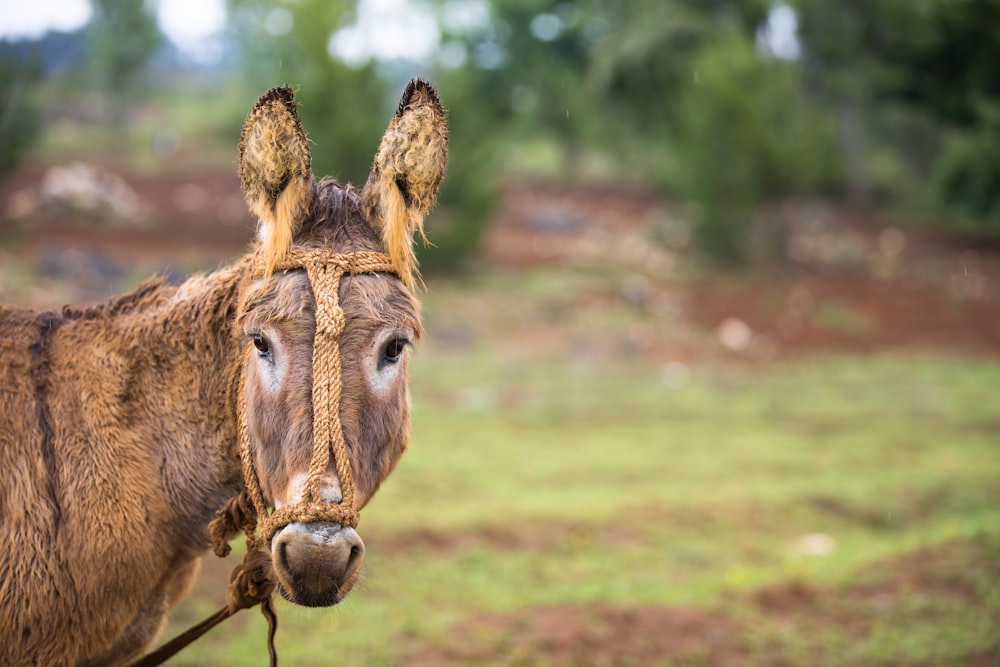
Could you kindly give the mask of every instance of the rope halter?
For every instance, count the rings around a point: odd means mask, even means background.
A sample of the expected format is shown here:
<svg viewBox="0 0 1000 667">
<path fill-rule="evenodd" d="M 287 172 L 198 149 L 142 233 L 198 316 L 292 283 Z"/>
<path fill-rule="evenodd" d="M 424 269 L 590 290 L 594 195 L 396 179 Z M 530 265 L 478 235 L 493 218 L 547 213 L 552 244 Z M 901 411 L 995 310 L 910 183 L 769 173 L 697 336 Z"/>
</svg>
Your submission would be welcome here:
<svg viewBox="0 0 1000 667">
<path fill-rule="evenodd" d="M 244 391 L 238 391 L 238 430 L 240 454 L 247 492 L 256 512 L 260 534 L 259 541 L 267 548 L 276 532 L 290 523 L 324 521 L 355 528 L 360 518 L 355 505 L 355 484 L 340 417 L 340 405 L 343 386 L 339 338 L 345 327 L 345 314 L 339 303 L 339 287 L 342 276 L 381 272 L 397 275 L 397 271 L 389 255 L 377 252 L 336 253 L 329 249 L 292 249 L 274 265 L 274 271 L 305 268 L 315 299 L 315 333 L 312 358 L 313 447 L 307 479 L 299 502 L 277 508 L 268 514 L 255 464 L 248 424 Z M 340 503 L 325 501 L 321 496 L 321 485 L 332 456 L 342 495 Z M 260 266 L 254 269 L 253 277 L 264 277 Z"/>
</svg>

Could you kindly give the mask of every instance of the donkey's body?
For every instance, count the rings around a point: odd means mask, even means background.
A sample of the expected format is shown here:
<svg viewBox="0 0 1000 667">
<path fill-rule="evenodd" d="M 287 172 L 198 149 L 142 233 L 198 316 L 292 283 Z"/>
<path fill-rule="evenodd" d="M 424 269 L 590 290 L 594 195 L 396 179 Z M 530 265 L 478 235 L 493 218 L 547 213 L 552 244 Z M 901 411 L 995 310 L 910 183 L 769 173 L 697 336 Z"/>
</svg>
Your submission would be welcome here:
<svg viewBox="0 0 1000 667">
<path fill-rule="evenodd" d="M 208 542 L 207 525 L 216 510 L 241 487 L 242 479 L 236 451 L 234 411 L 226 398 L 238 364 L 239 341 L 233 341 L 238 271 L 228 270 L 172 288 L 155 281 L 105 306 L 67 315 L 0 309 L 0 514 L 3 518 L 0 563 L 0 664 L 70 665 L 112 663 L 136 655 L 154 638 L 171 606 L 185 594 Z"/>
<path fill-rule="evenodd" d="M 417 137 L 431 111 L 430 140 L 380 148 L 371 177 L 360 195 L 329 180 L 314 184 L 305 140 L 289 89 L 274 89 L 261 98 L 248 120 L 241 143 L 241 174 L 249 206 L 261 220 L 260 240 L 250 254 L 228 267 L 173 287 L 155 279 L 101 306 L 51 313 L 0 307 L 0 665 L 126 665 L 146 651 L 162 626 L 169 609 L 185 595 L 209 544 L 208 524 L 220 507 L 245 487 L 240 458 L 250 456 L 266 507 L 293 508 L 300 502 L 313 448 L 312 355 L 316 333 L 314 295 L 304 270 L 259 273 L 261 264 L 273 266 L 291 249 L 328 249 L 336 253 L 388 251 L 412 261 L 410 247 L 391 247 L 427 211 L 443 172 L 447 138 L 443 112 L 430 85 L 414 80 L 407 89 L 386 137 Z M 406 445 L 409 423 L 405 346 L 420 334 L 418 306 L 397 277 L 382 273 L 346 276 L 337 287 L 346 325 L 338 344 L 344 398 L 337 405 L 355 498 L 344 500 L 334 462 L 311 484 L 323 492 L 319 503 L 351 503 L 360 510 L 394 466 Z M 277 591 L 294 602 L 316 607 L 337 603 L 356 581 L 365 547 L 351 526 L 292 517 L 272 527 L 271 556 Z M 424 183 L 388 167 L 398 150 L 411 162 L 423 152 L 434 164 L 438 174 Z M 402 261 L 391 271 L 408 283 L 412 265 Z M 383 214 L 389 196 L 399 215 Z"/>
</svg>

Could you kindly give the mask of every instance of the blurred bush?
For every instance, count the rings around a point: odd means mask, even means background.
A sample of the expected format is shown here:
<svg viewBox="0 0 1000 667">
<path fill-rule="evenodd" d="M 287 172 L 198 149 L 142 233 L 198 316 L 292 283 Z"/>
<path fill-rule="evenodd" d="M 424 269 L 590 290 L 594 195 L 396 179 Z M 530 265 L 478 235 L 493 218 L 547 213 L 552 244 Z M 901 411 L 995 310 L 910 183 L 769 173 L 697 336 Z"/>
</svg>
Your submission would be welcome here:
<svg viewBox="0 0 1000 667">
<path fill-rule="evenodd" d="M 1000 104 L 985 104 L 979 109 L 980 120 L 951 139 L 938 163 L 934 176 L 934 191 L 944 210 L 958 216 L 972 229 L 987 233 L 992 236 L 1000 236 Z"/>
<path fill-rule="evenodd" d="M 679 188 L 700 205 L 694 229 L 701 248 L 712 258 L 730 264 L 742 264 L 748 261 L 754 212 L 762 200 L 817 191 L 839 179 L 835 164 L 820 157 L 835 152 L 835 133 L 829 121 L 800 92 L 794 67 L 789 63 L 761 57 L 754 45 L 744 34 L 735 31 L 706 45 L 691 62 L 696 77 L 684 87 L 677 126 L 677 149 L 684 168 Z"/>
<path fill-rule="evenodd" d="M 0 60 L 0 178 L 18 166 L 39 135 L 41 123 L 37 102 L 33 98 L 33 84 L 41 78 L 41 68 L 35 63 L 19 63 L 12 58 Z"/>
<path fill-rule="evenodd" d="M 129 100 L 145 92 L 147 80 L 147 69 L 163 38 L 158 27 L 153 4 L 144 0 L 122 2 L 118 0 L 91 0 L 92 15 L 86 30 L 89 45 L 88 62 L 92 82 L 106 93 L 112 115 L 120 125 L 126 126 L 124 108 Z"/>
</svg>

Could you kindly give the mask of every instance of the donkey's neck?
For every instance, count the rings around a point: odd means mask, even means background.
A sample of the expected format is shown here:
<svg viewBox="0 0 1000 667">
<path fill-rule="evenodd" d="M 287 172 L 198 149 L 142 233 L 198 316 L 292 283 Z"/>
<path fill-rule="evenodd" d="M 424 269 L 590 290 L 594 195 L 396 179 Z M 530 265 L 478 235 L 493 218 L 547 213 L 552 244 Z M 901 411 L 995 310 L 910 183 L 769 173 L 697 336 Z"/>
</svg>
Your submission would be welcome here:
<svg viewBox="0 0 1000 667">
<path fill-rule="evenodd" d="M 114 421 L 121 425 L 159 468 L 150 472 L 159 479 L 163 502 L 173 508 L 168 532 L 176 532 L 177 543 L 186 552 L 198 552 L 207 545 L 207 525 L 219 508 L 242 487 L 236 427 L 235 393 L 243 345 L 234 328 L 239 290 L 248 264 L 241 262 L 207 275 L 196 275 L 177 287 L 153 281 L 96 309 L 75 313 L 68 311 L 67 329 L 84 336 L 88 326 L 96 327 L 94 334 L 107 336 L 114 343 L 112 382 L 117 383 Z"/>
</svg>

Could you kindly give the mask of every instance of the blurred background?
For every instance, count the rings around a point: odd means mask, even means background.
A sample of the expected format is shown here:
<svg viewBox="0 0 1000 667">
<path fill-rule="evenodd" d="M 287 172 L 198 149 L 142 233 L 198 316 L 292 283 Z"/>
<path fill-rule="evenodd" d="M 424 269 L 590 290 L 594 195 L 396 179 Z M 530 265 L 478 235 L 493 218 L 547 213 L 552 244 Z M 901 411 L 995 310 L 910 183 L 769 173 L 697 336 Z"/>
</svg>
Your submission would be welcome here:
<svg viewBox="0 0 1000 667">
<path fill-rule="evenodd" d="M 377 144 L 409 77 L 430 78 L 448 110 L 452 138 L 448 176 L 427 227 L 433 245 L 421 249 L 427 331 L 410 369 L 415 414 L 411 450 L 365 513 L 366 579 L 343 605 L 323 612 L 280 606 L 279 654 L 288 665 L 1000 665 L 1000 7 L 999 0 L 629 0 L 146 0 L 33 0 L 0 10 L 0 302 L 45 309 L 105 299 L 154 272 L 180 279 L 224 265 L 245 251 L 255 226 L 242 201 L 235 163 L 240 126 L 258 95 L 281 82 L 295 86 L 317 173 L 363 184 Z M 265 664 L 264 622 L 252 612 L 229 622 L 180 656 L 176 664 Z M 221 605 L 231 563 L 212 558 L 166 632 L 171 635 Z"/>
</svg>

